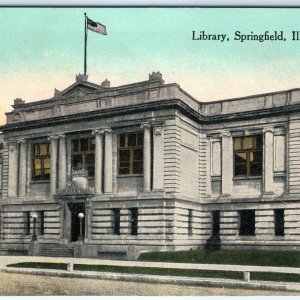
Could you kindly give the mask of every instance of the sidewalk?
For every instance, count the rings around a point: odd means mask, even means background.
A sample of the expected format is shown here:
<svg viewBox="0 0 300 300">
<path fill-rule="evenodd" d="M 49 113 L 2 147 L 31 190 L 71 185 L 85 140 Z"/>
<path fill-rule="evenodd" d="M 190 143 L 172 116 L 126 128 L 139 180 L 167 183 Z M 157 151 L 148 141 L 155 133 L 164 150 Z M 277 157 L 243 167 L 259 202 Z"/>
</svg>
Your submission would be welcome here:
<svg viewBox="0 0 300 300">
<path fill-rule="evenodd" d="M 103 272 L 77 271 L 51 270 L 43 269 L 25 269 L 8 267 L 6 266 L 13 263 L 28 262 L 53 262 L 60 263 L 83 264 L 108 265 L 120 266 L 173 268 L 180 269 L 202 269 L 210 270 L 216 267 L 218 270 L 235 271 L 246 271 L 244 270 L 257 271 L 263 267 L 257 266 L 217 265 L 165 263 L 149 262 L 125 261 L 108 260 L 81 258 L 49 257 L 19 256 L 0 256 L 0 267 L 2 272 L 52 276 L 100 279 L 128 281 L 155 283 L 162 283 L 188 285 L 201 286 L 236 288 L 261 289 L 296 291 L 300 291 L 300 283 L 277 282 L 257 281 L 249 281 L 228 279 L 206 278 L 175 276 L 147 275 L 145 274 L 131 274 Z M 262 268 L 267 271 L 300 274 L 300 268 L 265 267 Z"/>
</svg>

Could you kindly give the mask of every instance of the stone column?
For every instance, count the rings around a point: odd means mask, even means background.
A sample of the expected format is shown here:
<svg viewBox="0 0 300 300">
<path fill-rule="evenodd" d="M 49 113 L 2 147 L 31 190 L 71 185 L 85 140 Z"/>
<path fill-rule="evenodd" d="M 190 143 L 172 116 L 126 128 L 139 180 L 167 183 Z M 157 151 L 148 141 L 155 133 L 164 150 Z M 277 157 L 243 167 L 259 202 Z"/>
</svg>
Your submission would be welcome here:
<svg viewBox="0 0 300 300">
<path fill-rule="evenodd" d="M 30 184 L 32 180 L 32 163 L 33 165 L 32 158 L 32 144 L 31 142 L 27 142 L 27 160 L 26 175 L 27 179 L 26 188 L 27 195 L 30 195 Z"/>
<path fill-rule="evenodd" d="M 51 154 L 50 155 L 51 159 L 50 172 L 50 195 L 52 195 L 56 194 L 57 182 L 57 154 L 58 140 L 58 136 L 50 136 L 49 139 L 51 142 L 50 150 Z"/>
<path fill-rule="evenodd" d="M 232 194 L 233 180 L 233 145 L 231 133 L 228 131 L 226 131 L 221 134 L 222 138 L 222 191 L 222 196 L 227 197 L 225 196 L 229 196 Z"/>
<path fill-rule="evenodd" d="M 151 149 L 150 136 L 150 132 L 151 124 L 149 123 L 144 123 L 140 126 L 144 131 L 144 138 L 143 157 L 143 172 L 144 178 L 143 176 L 144 188 L 144 192 L 150 192 L 151 188 Z"/>
<path fill-rule="evenodd" d="M 104 193 L 109 194 L 113 193 L 112 192 L 112 130 L 108 128 L 104 130 L 105 134 L 105 153 L 104 172 Z"/>
<path fill-rule="evenodd" d="M 59 182 L 58 181 L 58 186 L 60 190 L 64 189 L 66 186 L 66 140 L 65 135 L 59 135 L 59 174 L 58 178 Z"/>
<path fill-rule="evenodd" d="M 264 147 L 263 145 L 264 153 L 264 175 L 263 173 L 264 193 L 266 195 L 270 195 L 274 194 L 273 170 L 274 152 L 273 144 L 274 142 L 274 130 L 275 129 L 267 127 L 269 128 L 264 128 Z"/>
<path fill-rule="evenodd" d="M 8 186 L 8 198 L 17 197 L 18 169 L 19 168 L 18 163 L 18 159 L 19 153 L 18 148 L 18 144 L 17 144 L 13 142 L 9 144 L 9 163 L 8 161 L 9 167 Z"/>
<path fill-rule="evenodd" d="M 95 135 L 95 194 L 101 194 L 102 192 L 102 169 L 103 153 L 102 149 L 103 135 L 103 131 L 99 130 L 94 130 L 93 129 L 92 134 Z"/>
<path fill-rule="evenodd" d="M 27 154 L 27 144 L 25 140 L 23 139 L 22 138 L 19 142 L 19 152 L 20 150 L 19 159 L 19 196 L 21 197 L 25 197 L 26 195 L 26 180 L 27 162 L 27 158 L 26 160 Z"/>
<path fill-rule="evenodd" d="M 164 190 L 164 149 L 163 124 L 156 124 L 154 125 L 153 138 L 153 190 L 160 191 Z"/>
</svg>

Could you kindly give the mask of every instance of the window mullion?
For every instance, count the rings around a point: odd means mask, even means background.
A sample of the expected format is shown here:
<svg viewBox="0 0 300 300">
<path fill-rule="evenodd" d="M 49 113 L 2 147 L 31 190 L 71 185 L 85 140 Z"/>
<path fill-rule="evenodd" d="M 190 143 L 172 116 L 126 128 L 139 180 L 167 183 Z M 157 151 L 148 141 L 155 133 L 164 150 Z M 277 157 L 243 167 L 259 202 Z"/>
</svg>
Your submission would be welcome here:
<svg viewBox="0 0 300 300">
<path fill-rule="evenodd" d="M 133 148 L 128 149 L 130 150 L 130 158 L 129 156 L 130 162 L 130 174 L 133 174 Z"/>
<path fill-rule="evenodd" d="M 247 168 L 246 166 L 247 170 L 247 177 L 251 176 L 250 175 L 250 154 L 249 150 L 246 150 L 246 160 Z"/>
</svg>

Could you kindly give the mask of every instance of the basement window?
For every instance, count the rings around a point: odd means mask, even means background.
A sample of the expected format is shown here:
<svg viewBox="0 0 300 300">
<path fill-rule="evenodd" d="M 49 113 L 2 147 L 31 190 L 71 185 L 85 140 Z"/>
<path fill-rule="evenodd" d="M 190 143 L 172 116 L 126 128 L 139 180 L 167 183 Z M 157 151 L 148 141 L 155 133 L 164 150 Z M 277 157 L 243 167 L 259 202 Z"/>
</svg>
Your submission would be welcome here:
<svg viewBox="0 0 300 300">
<path fill-rule="evenodd" d="M 119 208 L 115 208 L 113 209 L 112 210 L 112 222 L 113 230 L 113 234 L 118 235 L 120 235 L 120 210 Z"/>
<path fill-rule="evenodd" d="M 239 211 L 239 222 L 240 220 L 239 235 L 242 236 L 255 236 L 255 210 L 243 210 Z"/>
<path fill-rule="evenodd" d="M 130 211 L 130 219 L 131 231 L 131 235 L 137 235 L 138 233 L 138 208 L 131 208 Z"/>
<path fill-rule="evenodd" d="M 285 226 L 284 228 L 284 209 L 276 209 L 274 210 L 274 214 L 275 232 L 275 236 L 282 236 L 286 235 L 284 233 Z"/>
<path fill-rule="evenodd" d="M 192 224 L 193 220 L 193 211 L 194 210 L 190 209 L 188 211 L 188 235 L 192 235 L 193 227 L 193 222 Z"/>
</svg>

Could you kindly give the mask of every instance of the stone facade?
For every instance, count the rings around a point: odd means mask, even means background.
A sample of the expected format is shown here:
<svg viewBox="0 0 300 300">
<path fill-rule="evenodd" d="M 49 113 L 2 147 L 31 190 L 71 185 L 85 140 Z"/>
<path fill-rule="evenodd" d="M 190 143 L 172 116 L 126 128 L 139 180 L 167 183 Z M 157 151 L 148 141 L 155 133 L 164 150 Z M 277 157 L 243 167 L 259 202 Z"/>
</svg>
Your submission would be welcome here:
<svg viewBox="0 0 300 300">
<path fill-rule="evenodd" d="M 165 84 L 160 73 L 153 72 L 147 81 L 112 88 L 107 79 L 100 85 L 88 82 L 86 76 L 77 76 L 74 84 L 62 91 L 55 90 L 54 98 L 29 103 L 17 98 L 10 113 L 6 113 L 7 121 L 1 128 L 3 136 L 0 165 L 1 176 L 0 235 L 0 253 L 37 253 L 41 255 L 72 255 L 86 257 L 105 257 L 111 255 L 133 259 L 142 251 L 171 251 L 195 248 L 281 249 L 300 250 L 300 89 L 212 102 L 200 102 L 181 89 L 178 84 Z"/>
</svg>

